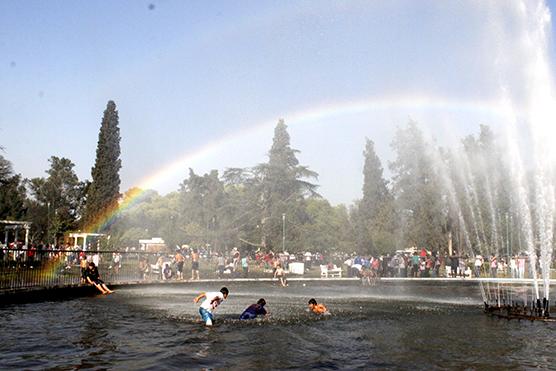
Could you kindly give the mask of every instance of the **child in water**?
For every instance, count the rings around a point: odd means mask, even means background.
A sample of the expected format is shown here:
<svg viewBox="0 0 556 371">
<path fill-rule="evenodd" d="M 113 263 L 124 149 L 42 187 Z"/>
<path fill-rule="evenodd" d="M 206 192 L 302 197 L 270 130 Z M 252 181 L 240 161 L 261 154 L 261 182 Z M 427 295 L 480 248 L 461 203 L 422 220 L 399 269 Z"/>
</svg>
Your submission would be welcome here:
<svg viewBox="0 0 556 371">
<path fill-rule="evenodd" d="M 199 310 L 201 317 L 205 322 L 206 326 L 212 326 L 214 319 L 213 312 L 219 304 L 226 299 L 229 293 L 228 289 L 226 287 L 222 287 L 219 292 L 210 292 L 202 293 L 195 298 L 194 297 L 194 302 L 196 303 L 203 298 L 205 298 L 200 307 Z"/>
<path fill-rule="evenodd" d="M 240 320 L 245 320 L 254 319 L 259 315 L 266 316 L 268 313 L 266 309 L 263 307 L 267 304 L 264 298 L 262 298 L 258 300 L 256 304 L 253 304 L 246 308 L 244 312 L 240 315 Z"/>
<path fill-rule="evenodd" d="M 308 303 L 309 309 L 312 312 L 316 314 L 330 314 L 326 307 L 322 304 L 317 304 L 316 300 L 313 298 L 311 298 Z"/>
</svg>

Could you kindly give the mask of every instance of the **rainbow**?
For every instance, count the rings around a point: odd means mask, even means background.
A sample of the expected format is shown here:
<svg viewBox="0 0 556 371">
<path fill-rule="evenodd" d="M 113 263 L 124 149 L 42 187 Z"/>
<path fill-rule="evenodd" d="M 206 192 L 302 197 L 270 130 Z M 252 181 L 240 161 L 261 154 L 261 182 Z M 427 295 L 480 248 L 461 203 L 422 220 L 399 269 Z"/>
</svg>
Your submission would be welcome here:
<svg viewBox="0 0 556 371">
<path fill-rule="evenodd" d="M 501 100 L 472 100 L 450 99 L 420 95 L 409 95 L 407 96 L 371 98 L 361 100 L 329 103 L 290 113 L 283 116 L 289 126 L 295 126 L 326 119 L 334 117 L 397 109 L 455 111 L 468 112 L 476 112 L 505 117 L 509 117 L 514 112 Z M 189 165 L 216 152 L 220 147 L 245 135 L 257 131 L 269 131 L 276 125 L 277 119 L 273 118 L 247 127 L 240 131 L 220 138 L 184 154 L 177 159 L 142 180 L 128 192 L 127 197 L 116 206 L 102 214 L 92 223 L 83 229 L 87 232 L 98 232 L 103 230 L 112 223 L 115 217 L 135 203 L 138 198 L 145 192 L 177 172 L 183 171 Z"/>
</svg>

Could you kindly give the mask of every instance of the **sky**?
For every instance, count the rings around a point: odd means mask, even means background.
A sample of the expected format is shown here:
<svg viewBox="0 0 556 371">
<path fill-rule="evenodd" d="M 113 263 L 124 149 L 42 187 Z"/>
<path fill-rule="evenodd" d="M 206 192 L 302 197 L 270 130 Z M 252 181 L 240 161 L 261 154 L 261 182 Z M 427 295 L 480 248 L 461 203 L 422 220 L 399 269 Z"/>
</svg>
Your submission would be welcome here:
<svg viewBox="0 0 556 371">
<path fill-rule="evenodd" d="M 333 204 L 349 204 L 361 197 L 364 139 L 372 139 L 388 177 L 388 162 L 394 159 L 390 144 L 397 129 L 413 120 L 440 145 L 455 146 L 463 136 L 478 133 L 480 123 L 489 125 L 497 132 L 508 123 L 508 103 L 517 112 L 530 93 L 528 64 L 538 45 L 552 71 L 553 59 L 553 25 L 549 20 L 556 3 L 537 1 L 334 1 L 330 0 L 284 1 L 27 1 L 5 0 L 0 2 L 0 145 L 4 148 L 2 155 L 12 163 L 15 172 L 27 178 L 46 176 L 50 156 L 70 158 L 80 179 L 90 179 L 102 115 L 108 100 L 114 100 L 118 108 L 121 137 L 121 192 L 135 186 L 154 189 L 163 194 L 177 190 L 191 167 L 197 174 L 234 167 L 248 167 L 266 161 L 277 121 L 284 119 L 300 162 L 318 173 L 319 192 Z"/>
</svg>

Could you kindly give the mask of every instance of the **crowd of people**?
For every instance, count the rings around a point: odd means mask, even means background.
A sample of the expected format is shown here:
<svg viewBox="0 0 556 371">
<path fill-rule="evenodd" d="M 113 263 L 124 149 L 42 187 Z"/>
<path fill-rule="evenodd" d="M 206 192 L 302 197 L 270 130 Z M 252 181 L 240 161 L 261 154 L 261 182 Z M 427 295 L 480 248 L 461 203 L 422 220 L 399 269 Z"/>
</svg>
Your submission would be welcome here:
<svg viewBox="0 0 556 371">
<path fill-rule="evenodd" d="M 254 252 L 241 251 L 234 247 L 228 252 L 218 252 L 214 254 L 201 254 L 198 249 L 185 247 L 176 250 L 175 254 L 162 254 L 157 257 L 146 255 L 139 260 L 139 271 L 141 279 L 180 280 L 200 280 L 200 265 L 204 264 L 204 268 L 216 266 L 215 274 L 217 278 L 249 278 L 251 269 L 256 267 L 258 272 L 271 274 L 283 287 L 288 286 L 286 275 L 291 261 L 297 258 L 289 253 L 276 254 L 272 252 L 261 253 L 260 251 Z M 184 273 L 185 267 L 191 267 L 191 276 Z"/>
<path fill-rule="evenodd" d="M 466 255 L 460 255 L 456 253 L 443 255 L 423 249 L 419 250 L 413 249 L 413 251 L 399 252 L 393 255 L 388 254 L 376 257 L 372 256 L 368 257 L 357 255 L 347 258 L 344 262 L 348 275 L 352 277 L 360 277 L 367 281 L 382 277 L 409 277 L 413 278 L 424 277 L 486 277 L 495 278 L 499 277 L 506 278 L 528 278 L 527 272 L 530 268 L 530 258 L 525 254 L 515 255 L 508 258 L 493 254 L 485 258 L 481 255 L 470 256 Z"/>
<path fill-rule="evenodd" d="M 318 267 L 329 267 L 328 272 L 339 272 L 339 276 L 360 277 L 365 284 L 374 284 L 380 277 L 402 277 L 415 278 L 438 277 L 477 277 L 532 278 L 530 260 L 527 254 L 508 256 L 494 254 L 469 256 L 464 254 L 442 254 L 422 248 L 418 249 L 414 248 L 394 253 L 377 256 L 348 255 L 336 253 L 327 255 L 308 252 L 293 254 L 286 252 L 277 252 L 235 248 L 225 251 L 212 251 L 203 247 L 196 248 L 185 245 L 179 247 L 172 253 L 139 251 L 133 248 L 126 248 L 121 251 L 81 251 L 79 247 L 63 244 L 56 246 L 45 244 L 30 244 L 29 248 L 23 248 L 20 243 L 7 246 L 0 246 L 0 261 L 7 267 L 13 262 L 31 268 L 51 266 L 61 275 L 78 277 L 80 266 L 82 273 L 91 262 L 109 283 L 125 280 L 198 280 L 202 278 L 232 278 L 273 277 L 276 283 L 284 287 L 288 286 L 287 274 L 318 274 Z M 289 269 L 293 263 L 303 267 L 301 271 Z M 83 276 L 83 283 L 89 283 L 87 279 Z M 82 256 L 87 253 L 85 263 Z"/>
</svg>

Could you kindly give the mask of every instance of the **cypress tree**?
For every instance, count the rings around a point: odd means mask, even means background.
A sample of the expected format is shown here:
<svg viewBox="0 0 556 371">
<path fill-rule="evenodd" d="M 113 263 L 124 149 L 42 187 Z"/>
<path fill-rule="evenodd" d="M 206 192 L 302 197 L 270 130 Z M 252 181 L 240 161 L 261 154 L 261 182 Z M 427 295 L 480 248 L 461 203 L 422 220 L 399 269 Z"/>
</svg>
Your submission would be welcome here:
<svg viewBox="0 0 556 371">
<path fill-rule="evenodd" d="M 385 252 L 388 248 L 393 246 L 393 239 L 391 235 L 393 231 L 392 219 L 393 215 L 393 199 L 388 188 L 388 183 L 383 176 L 383 169 L 380 160 L 376 154 L 373 141 L 367 138 L 364 154 L 364 166 L 363 173 L 364 177 L 363 192 L 363 197 L 358 206 L 358 212 L 356 225 L 358 250 L 362 252 L 381 253 Z"/>
<path fill-rule="evenodd" d="M 119 171 L 121 167 L 120 152 L 120 131 L 118 125 L 119 120 L 116 108 L 116 104 L 110 100 L 104 113 L 101 125 L 97 147 L 95 164 L 91 171 L 92 181 L 88 190 L 86 204 L 86 211 L 84 221 L 84 228 L 87 230 L 104 215 L 117 207 L 120 195 L 119 191 L 120 183 Z"/>
<path fill-rule="evenodd" d="M 365 162 L 363 172 L 364 177 L 363 192 L 363 197 L 361 205 L 363 208 L 362 213 L 369 219 L 376 219 L 381 208 L 384 204 L 390 201 L 390 193 L 387 186 L 387 182 L 383 176 L 383 169 L 380 161 L 374 149 L 374 142 L 367 138 L 364 154 Z"/>
</svg>

